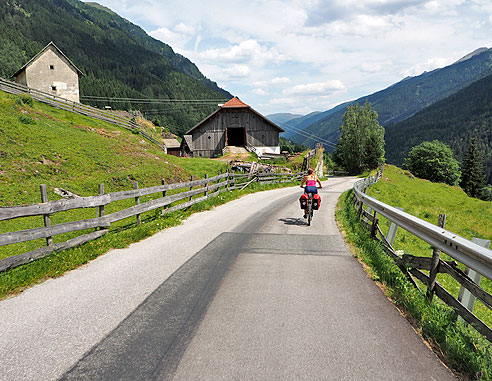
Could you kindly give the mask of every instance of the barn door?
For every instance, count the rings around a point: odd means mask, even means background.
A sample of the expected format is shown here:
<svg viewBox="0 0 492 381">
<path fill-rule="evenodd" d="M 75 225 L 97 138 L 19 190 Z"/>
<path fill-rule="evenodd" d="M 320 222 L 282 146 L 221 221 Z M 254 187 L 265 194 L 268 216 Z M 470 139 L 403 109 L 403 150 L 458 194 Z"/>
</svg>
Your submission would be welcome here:
<svg viewBox="0 0 492 381">
<path fill-rule="evenodd" d="M 245 128 L 241 127 L 237 127 L 233 128 L 227 128 L 226 131 L 227 146 L 243 146 L 243 148 L 246 144 L 246 132 Z"/>
</svg>

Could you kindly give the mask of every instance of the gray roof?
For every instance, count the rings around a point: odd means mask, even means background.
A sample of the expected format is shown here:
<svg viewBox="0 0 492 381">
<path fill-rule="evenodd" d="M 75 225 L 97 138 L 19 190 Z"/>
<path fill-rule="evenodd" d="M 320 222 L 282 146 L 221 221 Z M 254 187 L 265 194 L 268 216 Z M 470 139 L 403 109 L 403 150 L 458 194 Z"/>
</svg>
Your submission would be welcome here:
<svg viewBox="0 0 492 381">
<path fill-rule="evenodd" d="M 55 45 L 53 41 L 52 41 L 47 45 L 27 63 L 15 73 L 11 76 L 11 78 L 16 77 L 24 70 L 33 62 L 38 58 L 51 46 L 55 48 L 69 63 L 75 70 L 79 76 L 84 75 L 81 70 L 77 68 L 67 56 Z"/>
<path fill-rule="evenodd" d="M 168 148 L 179 148 L 180 146 L 180 144 L 178 140 L 176 139 L 163 139 L 163 141 L 164 145 Z"/>
</svg>

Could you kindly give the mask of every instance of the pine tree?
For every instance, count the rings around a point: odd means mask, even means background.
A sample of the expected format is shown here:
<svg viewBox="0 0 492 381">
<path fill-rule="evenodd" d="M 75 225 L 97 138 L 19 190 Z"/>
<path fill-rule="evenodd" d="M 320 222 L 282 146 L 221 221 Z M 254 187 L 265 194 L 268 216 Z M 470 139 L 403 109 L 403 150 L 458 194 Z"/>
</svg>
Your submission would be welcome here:
<svg viewBox="0 0 492 381">
<path fill-rule="evenodd" d="M 479 198 L 482 196 L 482 190 L 485 186 L 485 174 L 483 166 L 483 157 L 481 153 L 477 139 L 473 138 L 470 143 L 463 163 L 462 178 L 460 185 L 469 196 Z"/>
</svg>

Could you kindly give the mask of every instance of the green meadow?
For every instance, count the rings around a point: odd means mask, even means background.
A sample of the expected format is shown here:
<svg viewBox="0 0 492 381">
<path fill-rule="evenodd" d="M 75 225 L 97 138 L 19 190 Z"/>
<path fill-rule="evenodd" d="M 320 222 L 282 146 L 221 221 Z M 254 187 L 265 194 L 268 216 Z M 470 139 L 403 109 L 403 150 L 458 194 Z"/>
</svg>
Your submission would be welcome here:
<svg viewBox="0 0 492 381">
<path fill-rule="evenodd" d="M 384 168 L 383 178 L 377 183 L 368 189 L 367 194 L 389 205 L 401 207 L 408 213 L 433 224 L 437 224 L 439 214 L 446 214 L 446 223 L 445 228 L 469 240 L 475 237 L 492 241 L 492 202 L 484 201 L 467 196 L 461 188 L 433 182 L 416 178 L 408 172 L 394 166 L 388 165 Z M 397 250 L 401 250 L 413 255 L 432 257 L 432 247 L 427 243 L 400 228 L 399 227 L 393 247 Z M 447 274 L 438 274 L 438 281 L 457 298 L 459 292 L 460 284 Z M 492 327 L 492 312 L 477 300 L 474 313 L 483 321 Z M 492 293 L 492 281 L 484 278 L 480 284 L 487 292 Z M 389 221 L 380 216 L 381 228 L 385 234 L 389 227 Z M 441 252 L 442 258 L 446 260 L 454 259 Z"/>
</svg>

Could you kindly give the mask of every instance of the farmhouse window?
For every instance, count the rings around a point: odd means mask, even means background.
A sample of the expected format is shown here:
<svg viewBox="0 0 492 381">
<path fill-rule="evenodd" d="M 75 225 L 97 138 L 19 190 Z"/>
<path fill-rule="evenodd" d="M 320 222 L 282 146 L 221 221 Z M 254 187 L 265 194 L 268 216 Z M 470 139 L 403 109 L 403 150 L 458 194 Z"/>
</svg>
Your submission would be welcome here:
<svg viewBox="0 0 492 381">
<path fill-rule="evenodd" d="M 54 70 L 54 65 L 49 65 L 50 70 Z"/>
<path fill-rule="evenodd" d="M 56 91 L 57 90 L 56 86 L 51 86 L 52 91 Z"/>
</svg>

